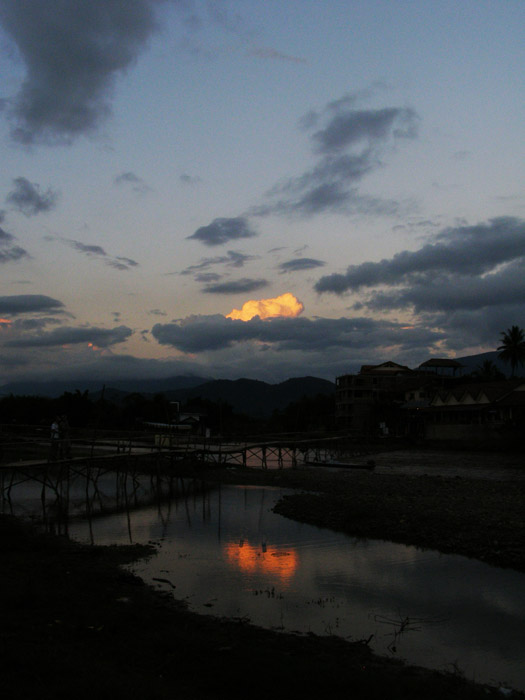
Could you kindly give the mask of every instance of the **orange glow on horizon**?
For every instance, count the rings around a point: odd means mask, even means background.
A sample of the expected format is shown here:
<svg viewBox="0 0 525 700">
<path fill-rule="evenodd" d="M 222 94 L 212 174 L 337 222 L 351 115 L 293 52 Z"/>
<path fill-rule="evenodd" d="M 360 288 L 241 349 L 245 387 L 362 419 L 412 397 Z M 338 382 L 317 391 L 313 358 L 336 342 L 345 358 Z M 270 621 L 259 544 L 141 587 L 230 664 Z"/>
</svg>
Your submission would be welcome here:
<svg viewBox="0 0 525 700">
<path fill-rule="evenodd" d="M 293 550 L 282 550 L 275 547 L 255 546 L 247 542 L 240 543 L 234 542 L 224 544 L 224 552 L 228 562 L 246 573 L 253 573 L 260 572 L 276 576 L 283 582 L 289 581 L 293 577 L 298 565 L 298 554 Z"/>
<path fill-rule="evenodd" d="M 7 319 L 1 318 L 0 319 L 0 324 L 2 325 L 6 325 L 8 326 L 12 324 L 12 321 Z"/>
<path fill-rule="evenodd" d="M 291 318 L 299 316 L 304 311 L 304 305 L 292 293 L 286 293 L 275 298 L 256 300 L 250 300 L 244 303 L 241 309 L 234 309 L 225 317 L 237 320 L 248 321 L 257 316 L 263 319 L 279 317 L 286 317 Z"/>
</svg>

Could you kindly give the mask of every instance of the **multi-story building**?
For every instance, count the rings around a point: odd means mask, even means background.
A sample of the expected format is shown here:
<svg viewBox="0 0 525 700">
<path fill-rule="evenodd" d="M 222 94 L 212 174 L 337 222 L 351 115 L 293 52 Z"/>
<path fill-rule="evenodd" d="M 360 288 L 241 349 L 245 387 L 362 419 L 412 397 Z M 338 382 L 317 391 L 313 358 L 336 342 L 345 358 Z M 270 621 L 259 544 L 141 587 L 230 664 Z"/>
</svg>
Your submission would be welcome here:
<svg viewBox="0 0 525 700">
<path fill-rule="evenodd" d="M 358 374 L 343 375 L 336 378 L 336 425 L 340 428 L 359 434 L 376 435 L 405 435 L 420 429 L 420 424 L 417 418 L 417 410 L 429 404 L 432 397 L 436 391 L 455 381 L 455 374 L 462 366 L 454 360 L 446 360 L 432 359 L 414 369 L 389 361 L 376 365 L 363 365 Z"/>
</svg>

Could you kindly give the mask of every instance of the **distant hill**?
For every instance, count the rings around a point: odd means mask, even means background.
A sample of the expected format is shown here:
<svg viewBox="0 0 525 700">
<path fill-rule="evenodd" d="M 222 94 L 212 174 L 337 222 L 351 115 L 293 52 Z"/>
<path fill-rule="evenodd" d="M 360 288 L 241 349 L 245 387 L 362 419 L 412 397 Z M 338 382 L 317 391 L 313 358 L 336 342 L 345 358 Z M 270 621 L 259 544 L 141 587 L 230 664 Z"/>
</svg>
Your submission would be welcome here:
<svg viewBox="0 0 525 700">
<path fill-rule="evenodd" d="M 490 361 L 494 363 L 498 370 L 508 376 L 511 374 L 509 365 L 498 358 L 498 350 L 469 356 L 455 358 L 462 366 L 463 364 L 462 374 L 468 374 L 477 370 L 482 366 L 485 361 Z"/>
<path fill-rule="evenodd" d="M 278 384 L 271 384 L 261 381 L 248 379 L 228 380 L 210 380 L 206 378 L 181 376 L 164 379 L 141 380 L 74 381 L 33 383 L 25 382 L 14 382 L 0 387 L 0 395 L 16 395 L 58 397 L 65 392 L 88 391 L 91 399 L 96 400 L 100 398 L 104 389 L 104 398 L 118 404 L 131 393 L 139 393 L 147 397 L 163 392 L 169 400 L 184 402 L 191 398 L 200 398 L 229 404 L 235 412 L 258 418 L 270 416 L 274 410 L 284 409 L 288 404 L 305 396 L 314 396 L 318 394 L 331 395 L 335 393 L 335 383 L 323 379 L 312 377 L 292 378 Z"/>
<path fill-rule="evenodd" d="M 87 391 L 91 394 L 99 394 L 105 386 L 107 391 L 106 398 L 110 399 L 110 390 L 127 394 L 134 392 L 152 394 L 192 387 L 210 381 L 209 377 L 187 376 L 176 376 L 167 378 L 151 379 L 111 379 L 91 380 L 79 379 L 42 382 L 14 382 L 6 384 L 0 387 L 0 395 L 15 395 L 55 397 L 61 396 L 64 392 Z"/>
<path fill-rule="evenodd" d="M 335 383 L 324 379 L 312 377 L 302 377 L 292 378 L 278 384 L 271 384 L 261 381 L 248 379 L 228 380 L 214 380 L 195 387 L 165 392 L 169 399 L 183 402 L 189 399 L 198 397 L 216 402 L 222 401 L 232 406 L 235 412 L 255 417 L 269 417 L 274 410 L 282 410 L 289 404 L 300 399 L 305 396 L 314 396 L 318 394 L 331 395 L 335 393 Z"/>
</svg>

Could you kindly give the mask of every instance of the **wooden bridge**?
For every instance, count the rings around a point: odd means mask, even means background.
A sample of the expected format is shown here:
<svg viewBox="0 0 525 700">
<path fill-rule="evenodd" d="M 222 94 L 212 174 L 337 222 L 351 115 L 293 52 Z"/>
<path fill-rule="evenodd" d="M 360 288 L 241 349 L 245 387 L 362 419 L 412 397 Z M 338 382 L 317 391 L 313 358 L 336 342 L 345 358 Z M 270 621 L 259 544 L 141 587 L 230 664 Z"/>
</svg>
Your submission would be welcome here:
<svg viewBox="0 0 525 700">
<path fill-rule="evenodd" d="M 89 518 L 115 511 L 129 512 L 130 508 L 140 507 L 146 486 L 156 503 L 173 499 L 174 483 L 180 481 L 186 465 L 225 468 L 281 469 L 308 466 L 313 464 L 343 466 L 338 460 L 363 453 L 363 448 L 354 440 L 345 437 L 258 440 L 241 442 L 173 435 L 135 433 L 73 434 L 72 438 L 55 444 L 39 432 L 20 431 L 6 436 L 0 429 L 0 511 L 12 512 L 20 488 L 31 491 L 36 502 L 40 501 L 43 522 L 55 531 L 66 533 L 70 518 L 82 500 L 82 510 Z"/>
</svg>

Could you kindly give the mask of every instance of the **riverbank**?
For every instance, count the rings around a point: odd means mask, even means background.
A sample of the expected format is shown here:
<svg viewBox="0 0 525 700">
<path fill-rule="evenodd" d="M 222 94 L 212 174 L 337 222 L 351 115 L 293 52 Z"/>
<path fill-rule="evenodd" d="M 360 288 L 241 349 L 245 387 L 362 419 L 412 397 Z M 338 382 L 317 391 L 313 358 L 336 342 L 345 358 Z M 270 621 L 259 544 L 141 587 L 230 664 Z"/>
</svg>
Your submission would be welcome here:
<svg viewBox="0 0 525 700">
<path fill-rule="evenodd" d="M 505 481 L 486 477 L 494 474 L 497 456 L 493 454 L 472 454 L 433 451 L 426 454 L 404 451 L 399 453 L 384 453 L 375 457 L 379 467 L 396 461 L 406 472 L 401 473 L 362 469 L 333 470 L 329 469 L 245 470 L 224 470 L 210 469 L 200 472 L 202 478 L 230 483 L 251 483 L 293 488 L 297 493 L 283 498 L 274 509 L 279 514 L 314 525 L 325 527 L 359 537 L 381 539 L 472 557 L 492 565 L 525 571 L 525 519 L 522 515 L 525 501 L 524 456 L 517 454 L 502 458 L 506 473 Z M 435 467 L 420 475 L 411 466 L 426 459 Z M 441 476 L 452 471 L 452 464 L 458 472 L 470 476 Z M 368 456 L 360 459 L 363 466 L 369 460 Z"/>
<path fill-rule="evenodd" d="M 398 661 L 373 656 L 365 641 L 351 644 L 338 639 L 307 637 L 270 632 L 242 623 L 193 614 L 171 597 L 153 591 L 118 565 L 152 553 L 147 547 L 83 547 L 60 538 L 41 535 L 12 518 L 0 518 L 0 547 L 2 618 L 1 647 L 3 673 L 2 688 L 16 697 L 62 698 L 124 697 L 133 698 L 219 698 L 241 693 L 257 698 L 345 694 L 355 698 L 471 698 L 504 697 L 501 691 L 477 686 L 462 678 L 457 669 L 442 673 L 409 667 Z M 296 488 L 298 493 L 281 501 L 278 507 L 286 515 L 350 532 L 404 541 L 449 551 L 467 550 L 487 562 L 496 557 L 506 565 L 523 570 L 523 523 L 518 523 L 517 508 L 524 493 L 518 485 L 429 477 L 410 477 L 358 472 L 347 473 L 312 470 L 259 471 L 214 469 L 195 472 L 192 476 L 234 483 L 267 483 Z M 481 535 L 474 534 L 476 520 Z M 490 541 L 481 547 L 490 530 Z"/>
</svg>

